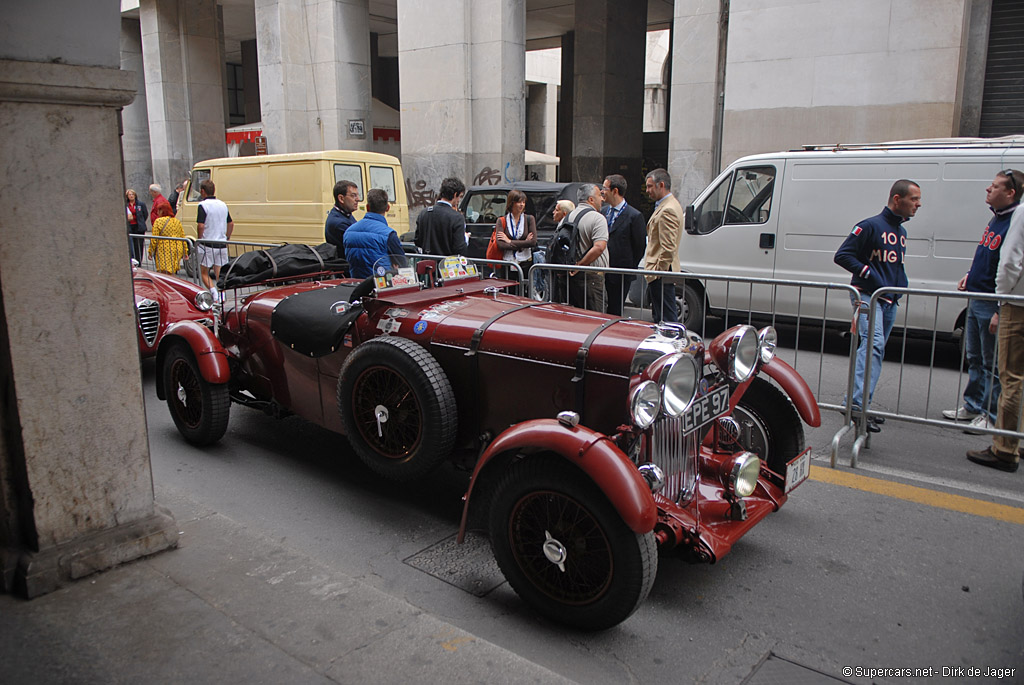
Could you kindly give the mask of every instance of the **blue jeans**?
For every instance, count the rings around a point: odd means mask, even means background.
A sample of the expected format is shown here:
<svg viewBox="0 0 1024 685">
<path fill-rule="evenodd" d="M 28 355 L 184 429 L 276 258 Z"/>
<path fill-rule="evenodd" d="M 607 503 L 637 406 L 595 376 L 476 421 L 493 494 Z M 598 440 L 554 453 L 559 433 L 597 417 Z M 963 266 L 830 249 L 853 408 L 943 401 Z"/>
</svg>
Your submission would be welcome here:
<svg viewBox="0 0 1024 685">
<path fill-rule="evenodd" d="M 668 322 L 679 322 L 679 317 L 675 295 L 675 284 L 659 278 L 649 282 L 648 291 L 653 318 L 656 323 L 663 321 Z"/>
<path fill-rule="evenodd" d="M 853 407 L 863 407 L 864 380 L 867 350 L 870 341 L 872 349 L 871 374 L 868 396 L 869 406 L 880 374 L 886 344 L 894 324 L 898 306 L 878 299 L 874 330 L 871 336 L 868 335 L 868 312 L 870 295 L 861 293 L 858 320 L 859 343 L 856 361 L 852 403 Z"/>
<path fill-rule="evenodd" d="M 989 332 L 989 323 L 994 313 L 998 312 L 998 302 L 989 300 L 971 300 L 968 306 L 965 335 L 966 355 L 968 366 L 968 381 L 963 394 L 964 406 L 973 413 L 985 413 L 991 421 L 995 421 L 1001 389 L 1000 381 L 996 369 L 996 335 Z"/>
</svg>

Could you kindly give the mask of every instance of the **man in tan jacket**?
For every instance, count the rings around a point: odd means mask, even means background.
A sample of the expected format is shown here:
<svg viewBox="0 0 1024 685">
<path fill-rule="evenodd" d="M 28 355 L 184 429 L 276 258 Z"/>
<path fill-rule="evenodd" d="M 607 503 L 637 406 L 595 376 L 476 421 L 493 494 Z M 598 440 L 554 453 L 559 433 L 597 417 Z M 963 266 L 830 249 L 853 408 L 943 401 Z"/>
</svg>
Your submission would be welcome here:
<svg viewBox="0 0 1024 685">
<path fill-rule="evenodd" d="M 666 170 L 660 168 L 647 173 L 645 184 L 647 195 L 655 201 L 655 209 L 647 225 L 648 239 L 643 268 L 648 271 L 679 271 L 678 244 L 684 213 L 680 203 L 670 192 L 671 178 Z M 679 322 L 679 317 L 674 284 L 656 275 L 647 275 L 648 289 L 654 321 Z"/>
</svg>

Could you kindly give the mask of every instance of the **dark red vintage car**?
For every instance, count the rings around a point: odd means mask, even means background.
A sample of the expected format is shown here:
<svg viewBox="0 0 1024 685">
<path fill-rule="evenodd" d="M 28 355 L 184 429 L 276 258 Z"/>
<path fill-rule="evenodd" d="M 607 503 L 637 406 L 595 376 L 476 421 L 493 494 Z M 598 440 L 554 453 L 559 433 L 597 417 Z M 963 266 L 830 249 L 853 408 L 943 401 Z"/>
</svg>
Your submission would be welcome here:
<svg viewBox="0 0 1024 685">
<path fill-rule="evenodd" d="M 215 331 L 189 320 L 173 324 L 165 333 L 158 352 L 157 390 L 185 439 L 202 446 L 224 436 L 232 401 L 280 414 L 294 413 L 346 436 L 354 451 L 371 469 L 388 478 L 410 482 L 448 459 L 472 471 L 460 530 L 486 528 L 499 567 L 518 594 L 548 619 L 587 629 L 604 629 L 625 620 L 647 596 L 655 577 L 659 552 L 675 551 L 697 561 L 715 562 L 756 524 L 787 501 L 788 493 L 808 476 L 809 451 L 803 449 L 802 420 L 815 427 L 821 421 L 815 400 L 802 377 L 774 355 L 775 331 L 736 325 L 707 344 L 678 325 L 654 325 L 508 294 L 516 282 L 476 276 L 474 265 L 451 257 L 435 271 L 433 262 L 421 262 L 415 272 L 379 269 L 375 280 L 361 282 L 322 275 L 286 284 L 268 284 L 235 299 L 230 292 Z"/>
<path fill-rule="evenodd" d="M 179 321 L 189 320 L 213 326 L 213 298 L 207 290 L 177 277 L 161 273 L 133 267 L 133 283 L 140 355 L 144 358 L 157 354 L 159 343 L 168 326 Z"/>
</svg>

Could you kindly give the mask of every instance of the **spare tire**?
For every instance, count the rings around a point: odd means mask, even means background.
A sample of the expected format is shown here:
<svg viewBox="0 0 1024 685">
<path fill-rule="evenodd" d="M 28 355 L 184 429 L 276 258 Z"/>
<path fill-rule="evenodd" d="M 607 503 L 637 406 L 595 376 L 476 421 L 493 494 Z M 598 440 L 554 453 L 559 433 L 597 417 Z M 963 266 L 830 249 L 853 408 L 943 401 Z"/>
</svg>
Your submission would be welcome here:
<svg viewBox="0 0 1024 685">
<path fill-rule="evenodd" d="M 449 456 L 453 448 L 457 431 L 458 419 L 455 397 L 449 380 L 437 361 L 422 346 L 408 339 L 386 336 L 362 343 L 350 354 L 341 370 L 337 388 L 337 404 L 349 442 L 362 461 L 377 474 L 396 481 L 411 481 L 426 474 Z"/>
</svg>

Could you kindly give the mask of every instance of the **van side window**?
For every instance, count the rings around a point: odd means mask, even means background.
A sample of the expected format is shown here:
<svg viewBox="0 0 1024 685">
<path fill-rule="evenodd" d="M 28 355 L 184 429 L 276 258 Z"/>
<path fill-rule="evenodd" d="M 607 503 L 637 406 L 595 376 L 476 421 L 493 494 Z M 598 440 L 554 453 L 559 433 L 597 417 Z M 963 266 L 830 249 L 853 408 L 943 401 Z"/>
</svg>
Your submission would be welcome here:
<svg viewBox="0 0 1024 685">
<path fill-rule="evenodd" d="M 377 188 L 387 191 L 389 202 L 393 203 L 397 200 L 395 188 L 395 183 L 394 170 L 389 167 L 385 167 L 369 166 L 369 183 L 371 188 Z"/>
<path fill-rule="evenodd" d="M 211 177 L 211 171 L 208 169 L 196 169 L 192 171 L 187 198 L 185 199 L 189 202 L 198 202 L 200 198 L 200 184 Z"/>
<path fill-rule="evenodd" d="M 722 181 L 700 206 L 694 207 L 694 219 L 699 234 L 708 234 L 723 225 L 762 224 L 769 219 L 776 171 L 774 166 L 739 168 L 729 177 Z"/>
<path fill-rule="evenodd" d="M 334 170 L 335 183 L 343 180 L 350 181 L 356 184 L 359 194 L 360 201 L 365 197 L 364 193 L 362 175 L 362 170 L 360 165 L 340 164 L 335 163 Z"/>
</svg>

